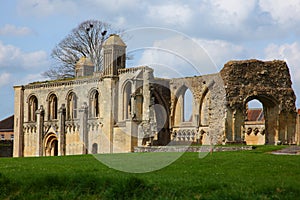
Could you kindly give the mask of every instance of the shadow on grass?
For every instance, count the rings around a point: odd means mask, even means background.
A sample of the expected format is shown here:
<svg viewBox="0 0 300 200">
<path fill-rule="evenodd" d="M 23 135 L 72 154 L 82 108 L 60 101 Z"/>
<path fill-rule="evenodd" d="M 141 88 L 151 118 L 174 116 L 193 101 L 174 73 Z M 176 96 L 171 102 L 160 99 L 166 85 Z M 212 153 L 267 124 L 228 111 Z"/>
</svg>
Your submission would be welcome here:
<svg viewBox="0 0 300 200">
<path fill-rule="evenodd" d="M 1 190 L 0 199 L 76 199 L 139 199 L 146 194 L 151 197 L 151 191 L 153 191 L 153 187 L 142 179 L 133 176 L 125 178 L 96 177 L 91 175 L 78 175 L 70 177 L 60 176 L 62 175 L 50 174 L 40 177 L 36 177 L 30 180 L 25 180 L 21 183 L 14 183 L 4 176 L 5 175 L 0 174 L 0 180 Z"/>
</svg>

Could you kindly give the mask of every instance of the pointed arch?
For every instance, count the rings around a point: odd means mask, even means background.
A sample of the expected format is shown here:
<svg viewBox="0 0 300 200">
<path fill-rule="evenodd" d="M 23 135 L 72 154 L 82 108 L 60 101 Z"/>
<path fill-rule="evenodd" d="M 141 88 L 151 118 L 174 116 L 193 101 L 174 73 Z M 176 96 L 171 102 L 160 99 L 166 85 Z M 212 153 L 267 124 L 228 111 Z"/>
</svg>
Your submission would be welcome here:
<svg viewBox="0 0 300 200">
<path fill-rule="evenodd" d="M 209 124 L 210 107 L 211 101 L 210 92 L 207 87 L 203 93 L 202 97 L 200 101 L 200 116 L 199 118 L 200 122 L 200 126 L 208 126 Z"/>
<path fill-rule="evenodd" d="M 182 85 L 178 90 L 176 94 L 175 101 L 174 112 L 173 110 L 174 116 L 174 120 L 173 124 L 176 126 L 180 125 L 183 122 L 192 122 L 193 118 L 193 114 L 194 98 L 193 94 L 189 87 L 185 86 L 187 85 Z"/>
<path fill-rule="evenodd" d="M 190 89 L 188 88 L 187 88 L 184 93 L 183 98 L 183 121 L 186 122 L 192 122 L 193 106 L 193 95 Z"/>
<path fill-rule="evenodd" d="M 131 106 L 131 100 L 132 88 L 132 84 L 129 80 L 128 82 L 126 82 L 123 88 L 123 94 L 122 92 L 123 96 L 123 120 L 129 119 L 130 118 L 131 110 L 132 109 Z"/>
</svg>

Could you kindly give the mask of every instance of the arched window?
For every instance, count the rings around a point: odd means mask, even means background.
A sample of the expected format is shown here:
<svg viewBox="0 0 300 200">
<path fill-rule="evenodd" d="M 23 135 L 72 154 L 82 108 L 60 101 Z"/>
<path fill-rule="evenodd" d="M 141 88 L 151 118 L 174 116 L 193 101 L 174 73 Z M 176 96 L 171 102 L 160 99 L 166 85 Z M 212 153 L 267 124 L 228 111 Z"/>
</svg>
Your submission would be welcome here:
<svg viewBox="0 0 300 200">
<path fill-rule="evenodd" d="M 183 113 L 184 113 L 183 117 L 184 117 L 183 121 L 187 122 L 191 122 L 192 121 L 193 105 L 193 95 L 191 91 L 189 90 L 191 89 L 187 89 L 185 92 L 183 100 Z"/>
<path fill-rule="evenodd" d="M 132 86 L 130 82 L 129 82 L 125 85 L 123 93 L 123 117 L 124 121 L 125 119 L 129 119 L 131 112 L 131 98 Z"/>
<path fill-rule="evenodd" d="M 32 96 L 29 98 L 28 107 L 28 121 L 33 122 L 37 121 L 36 120 L 36 115 L 35 113 L 38 108 L 38 101 L 36 96 Z"/>
<path fill-rule="evenodd" d="M 210 93 L 208 90 L 204 95 L 201 102 L 200 109 L 200 125 L 203 126 L 208 126 L 209 124 L 210 107 Z"/>
<path fill-rule="evenodd" d="M 74 92 L 71 92 L 67 97 L 67 119 L 70 120 L 77 118 L 77 98 Z"/>
<path fill-rule="evenodd" d="M 51 94 L 49 97 L 48 102 L 48 111 L 49 111 L 48 115 L 48 119 L 50 120 L 57 119 L 57 115 L 58 109 L 57 110 L 58 105 L 57 100 L 57 96 L 55 94 Z"/>
<path fill-rule="evenodd" d="M 90 107 L 89 105 L 90 111 L 90 117 L 99 117 L 99 92 L 96 90 L 95 90 L 91 92 L 90 101 Z"/>
<path fill-rule="evenodd" d="M 174 124 L 175 126 L 179 125 L 183 122 L 192 122 L 193 110 L 193 104 L 194 100 L 193 99 L 193 95 L 190 89 L 185 86 L 183 86 L 179 91 L 177 95 L 177 99 L 175 107 Z"/>
</svg>

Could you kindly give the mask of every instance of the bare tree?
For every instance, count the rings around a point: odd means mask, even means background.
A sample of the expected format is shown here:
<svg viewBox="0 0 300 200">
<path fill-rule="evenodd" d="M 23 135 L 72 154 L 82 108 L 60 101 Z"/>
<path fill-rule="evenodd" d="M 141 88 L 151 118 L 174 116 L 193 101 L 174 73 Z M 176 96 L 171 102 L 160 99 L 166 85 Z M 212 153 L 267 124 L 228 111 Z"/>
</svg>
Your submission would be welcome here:
<svg viewBox="0 0 300 200">
<path fill-rule="evenodd" d="M 117 32 L 112 29 L 110 25 L 101 21 L 95 20 L 87 20 L 78 25 L 78 27 L 74 28 L 69 35 L 68 35 L 57 45 L 56 45 L 51 54 L 51 57 L 55 60 L 53 67 L 47 71 L 43 73 L 43 75 L 52 79 L 74 77 L 75 67 L 76 63 L 82 56 L 89 57 L 94 64 L 97 71 L 102 71 L 102 57 L 101 52 L 103 43 L 106 38 L 111 34 Z"/>
</svg>

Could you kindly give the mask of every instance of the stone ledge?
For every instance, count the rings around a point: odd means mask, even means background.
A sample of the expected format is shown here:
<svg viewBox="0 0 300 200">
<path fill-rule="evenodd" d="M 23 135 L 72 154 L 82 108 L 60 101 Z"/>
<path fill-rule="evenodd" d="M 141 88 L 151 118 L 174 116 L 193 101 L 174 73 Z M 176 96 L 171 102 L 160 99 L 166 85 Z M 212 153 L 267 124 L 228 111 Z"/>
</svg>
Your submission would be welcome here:
<svg viewBox="0 0 300 200">
<path fill-rule="evenodd" d="M 149 147 L 136 147 L 134 148 L 134 152 L 210 152 L 211 150 L 211 148 L 213 148 L 213 152 L 234 151 L 248 151 L 253 149 L 253 146 L 209 146 L 153 146 Z"/>
</svg>

